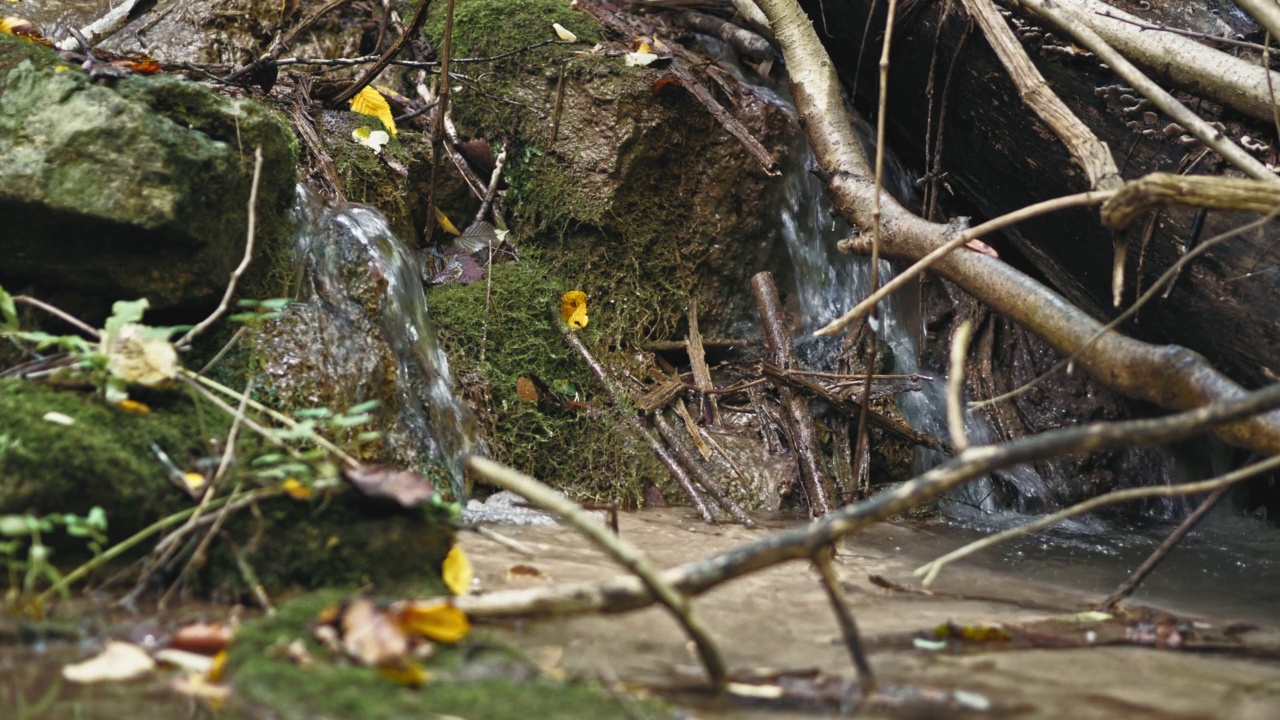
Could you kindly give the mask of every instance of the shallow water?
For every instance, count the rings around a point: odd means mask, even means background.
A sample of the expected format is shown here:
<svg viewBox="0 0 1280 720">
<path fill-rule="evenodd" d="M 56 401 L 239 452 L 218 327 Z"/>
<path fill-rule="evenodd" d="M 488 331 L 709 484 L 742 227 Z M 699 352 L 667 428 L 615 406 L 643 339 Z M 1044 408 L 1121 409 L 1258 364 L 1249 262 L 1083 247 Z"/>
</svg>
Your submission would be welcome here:
<svg viewBox="0 0 1280 720">
<path fill-rule="evenodd" d="M 1280 662 L 1129 647 L 991 652 L 969 655 L 939 655 L 902 646 L 902 635 L 929 629 L 943 623 L 1026 622 L 1086 609 L 1125 576 L 1128 567 L 1105 552 L 1052 544 L 1038 554 L 1025 548 L 975 557 L 944 570 L 932 594 L 885 591 L 867 581 L 872 573 L 913 588 L 912 568 L 965 542 L 964 532 L 943 525 L 881 524 L 848 538 L 836 564 L 848 602 L 870 647 L 872 664 L 882 684 L 909 684 L 979 693 L 993 703 L 991 716 L 1101 718 L 1126 717 L 1274 717 L 1280 705 Z M 727 583 L 698 598 L 693 605 L 723 651 L 731 670 L 816 668 L 850 678 L 852 673 L 826 600 L 806 563 L 794 562 Z M 651 608 L 623 615 L 587 616 L 522 624 L 507 631 L 511 640 L 537 656 L 559 657 L 563 670 L 582 677 L 610 677 L 662 687 L 697 671 L 697 660 L 679 629 L 663 611 Z M 1241 620 L 1260 626 L 1248 634 L 1248 641 L 1274 646 L 1280 642 L 1280 617 L 1254 600 L 1280 591 L 1273 565 L 1264 579 L 1253 577 L 1247 584 L 1221 570 L 1232 558 L 1206 543 L 1203 555 L 1176 556 L 1139 599 L 1171 609 L 1193 612 L 1216 627 Z M 532 548 L 538 555 L 530 560 L 481 538 L 463 538 L 485 591 L 535 587 L 541 582 L 506 576 L 515 564 L 535 565 L 557 583 L 603 580 L 620 574 L 618 568 L 566 528 L 515 527 L 498 529 Z M 665 568 L 760 538 L 771 530 L 705 526 L 685 509 L 624 514 L 620 534 Z M 812 718 L 812 712 L 733 706 L 699 706 L 699 718 Z M 910 717 L 951 717 L 957 714 L 936 707 Z M 872 711 L 861 716 L 905 717 L 899 713 Z"/>
</svg>

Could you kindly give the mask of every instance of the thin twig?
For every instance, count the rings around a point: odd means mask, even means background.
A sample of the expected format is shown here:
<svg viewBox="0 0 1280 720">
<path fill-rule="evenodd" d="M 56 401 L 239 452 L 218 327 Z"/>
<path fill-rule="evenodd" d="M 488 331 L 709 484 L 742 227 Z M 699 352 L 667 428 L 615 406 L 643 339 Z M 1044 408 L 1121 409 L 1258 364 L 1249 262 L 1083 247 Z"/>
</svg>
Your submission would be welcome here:
<svg viewBox="0 0 1280 720">
<path fill-rule="evenodd" d="M 337 105 L 347 102 L 371 82 L 391 61 L 400 51 L 409 39 L 416 36 L 424 22 L 432 0 L 420 0 L 417 10 L 409 25 L 386 52 L 375 63 L 372 67 L 368 68 L 362 76 L 332 99 L 332 104 Z M 450 7 L 450 21 L 452 18 L 452 1 Z M 447 73 L 447 61 L 444 69 Z"/>
<path fill-rule="evenodd" d="M 826 594 L 839 623 L 844 641 L 858 674 L 864 699 L 875 690 L 875 678 L 864 649 L 855 619 L 845 603 L 834 564 L 832 547 L 828 546 L 820 549 L 814 556 L 814 564 L 819 573 Z"/>
<path fill-rule="evenodd" d="M 812 559 L 817 550 L 867 526 L 899 514 L 995 470 L 1059 455 L 1094 452 L 1115 448 L 1173 442 L 1280 406 L 1280 385 L 1274 385 L 1233 400 L 1152 420 L 1136 420 L 1058 429 L 1001 445 L 970 448 L 962 456 L 856 505 L 843 507 L 818 520 L 663 572 L 663 578 L 688 596 L 698 595 L 735 578 L 788 561 Z M 584 583 L 533 590 L 510 591 L 455 598 L 455 604 L 473 618 L 523 617 L 552 613 L 559 617 L 588 612 L 619 612 L 640 609 L 654 602 L 653 594 L 639 581 L 629 575 L 597 584 Z"/>
<path fill-rule="evenodd" d="M 101 339 L 100 331 L 91 327 L 82 321 L 57 307 L 33 297 L 24 295 L 12 296 L 12 302 L 26 304 L 38 308 L 60 319 L 96 339 Z"/>
<path fill-rule="evenodd" d="M 953 337 L 951 348 L 949 373 L 946 394 L 948 423 L 951 441 L 955 452 L 962 453 L 968 446 L 964 424 L 964 406 L 963 401 L 965 361 L 969 346 L 973 327 L 971 321 L 966 320 L 957 329 Z"/>
<path fill-rule="evenodd" d="M 231 275 L 222 299 L 214 312 L 183 335 L 173 346 L 180 349 L 189 345 L 192 340 L 218 320 L 227 309 L 234 294 L 238 282 L 252 259 L 254 246 L 256 223 L 256 206 L 263 162 L 262 146 L 257 146 L 254 153 L 254 165 L 248 206 L 245 251 L 241 261 Z"/>
<path fill-rule="evenodd" d="M 197 509 L 193 507 L 178 512 L 157 521 L 117 544 L 63 576 L 48 589 L 36 598 L 35 603 L 39 606 L 45 606 L 55 596 L 66 591 L 70 586 L 98 568 L 110 562 L 133 548 L 150 537 L 187 519 Z M 266 487 L 252 491 L 243 498 L 241 503 L 265 499 L 283 494 L 284 490 L 278 487 Z M 220 507 L 229 502 L 229 496 L 211 501 L 209 509 Z"/>
<path fill-rule="evenodd" d="M 619 537 L 613 535 L 582 509 L 547 486 L 533 478 L 489 460 L 473 456 L 468 461 L 470 468 L 498 486 L 516 493 L 541 508 L 558 514 L 596 545 L 639 578 L 658 601 L 668 609 L 696 645 L 710 680 L 717 691 L 723 691 L 727 682 L 726 666 L 718 650 L 704 627 L 694 614 L 688 599 L 670 585 L 638 550 Z"/>
<path fill-rule="evenodd" d="M 972 240 L 977 239 L 1008 226 L 1048 213 L 1068 208 L 1101 203 L 1115 195 L 1115 191 L 1091 191 L 1036 203 L 985 222 L 966 230 L 940 246 L 900 273 L 877 291 L 867 296 L 851 310 L 814 333 L 820 336 L 832 336 L 843 330 L 847 325 L 860 319 L 886 297 L 902 287 L 911 279 L 950 253 Z"/>
</svg>

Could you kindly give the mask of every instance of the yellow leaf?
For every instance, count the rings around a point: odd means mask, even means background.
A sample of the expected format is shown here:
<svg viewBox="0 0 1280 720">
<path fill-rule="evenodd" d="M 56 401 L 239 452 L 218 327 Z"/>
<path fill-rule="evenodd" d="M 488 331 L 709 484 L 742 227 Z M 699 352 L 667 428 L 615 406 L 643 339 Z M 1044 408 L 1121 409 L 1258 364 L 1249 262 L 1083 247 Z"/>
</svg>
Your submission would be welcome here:
<svg viewBox="0 0 1280 720">
<path fill-rule="evenodd" d="M 299 501 L 309 499 L 312 495 L 312 488 L 303 484 L 295 478 L 292 477 L 285 480 L 281 487 L 289 497 Z"/>
<path fill-rule="evenodd" d="M 652 47 L 646 42 L 641 42 L 637 49 L 637 52 L 642 53 L 652 54 Z"/>
<path fill-rule="evenodd" d="M 429 673 L 416 663 L 408 663 L 405 667 L 387 666 L 379 666 L 376 671 L 385 678 L 395 683 L 415 688 L 420 687 L 428 681 Z"/>
<path fill-rule="evenodd" d="M 22 18 L 14 17 L 5 17 L 0 19 L 0 33 L 9 34 L 35 40 L 42 40 L 43 36 L 37 27 L 29 21 Z"/>
<path fill-rule="evenodd" d="M 437 221 L 440 225 L 442 229 L 451 234 L 457 236 L 461 236 L 461 230 L 460 232 L 443 211 L 437 207 L 434 208 Z"/>
<path fill-rule="evenodd" d="M 386 128 L 393 136 L 398 134 L 390 107 L 383 95 L 373 88 L 366 85 L 350 102 L 350 107 L 353 112 L 378 117 Z"/>
<path fill-rule="evenodd" d="M 422 602 L 420 603 L 407 603 L 399 609 L 398 616 L 399 625 L 407 633 L 416 634 L 438 642 L 453 643 L 460 641 L 469 633 L 470 623 L 465 613 L 450 604 L 439 602 Z"/>
<path fill-rule="evenodd" d="M 206 482 L 206 478 L 203 474 L 196 472 L 188 472 L 183 474 L 182 478 L 183 482 L 190 492 L 194 495 L 198 494 L 204 486 Z"/>
<path fill-rule="evenodd" d="M 207 675 L 206 679 L 210 682 L 219 682 L 222 678 L 228 658 L 228 654 L 226 650 L 221 650 L 214 657 L 213 665 Z"/>
<path fill-rule="evenodd" d="M 150 408 L 144 403 L 135 400 L 125 399 L 115 404 L 120 409 L 129 413 L 141 415 L 146 415 L 150 413 Z"/>
<path fill-rule="evenodd" d="M 588 323 L 587 308 L 587 295 L 581 291 L 574 290 L 565 293 L 562 297 L 561 313 L 565 322 L 573 329 L 581 329 L 586 327 Z"/>
<path fill-rule="evenodd" d="M 466 595 L 470 587 L 474 574 L 472 565 L 460 546 L 454 545 L 445 558 L 442 568 L 442 579 L 446 586 L 456 595 Z"/>
</svg>

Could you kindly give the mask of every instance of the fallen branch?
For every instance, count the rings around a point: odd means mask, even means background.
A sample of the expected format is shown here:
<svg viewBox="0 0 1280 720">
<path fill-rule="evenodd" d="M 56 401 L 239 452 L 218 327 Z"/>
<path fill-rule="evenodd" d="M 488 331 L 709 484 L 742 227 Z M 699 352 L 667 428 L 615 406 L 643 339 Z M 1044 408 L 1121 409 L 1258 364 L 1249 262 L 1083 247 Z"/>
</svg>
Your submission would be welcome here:
<svg viewBox="0 0 1280 720">
<path fill-rule="evenodd" d="M 387 51 L 354 82 L 332 99 L 332 104 L 339 105 L 348 101 L 361 91 L 365 87 L 388 65 L 401 50 L 410 38 L 416 37 L 426 19 L 427 12 L 431 4 L 431 0 L 419 0 L 418 7 L 410 23 Z M 447 58 L 444 65 L 444 73 L 442 83 L 447 83 Z M 452 1 L 449 5 L 449 27 L 452 23 Z"/>
<path fill-rule="evenodd" d="M 157 4 L 157 0 L 128 0 L 112 8 L 105 14 L 85 27 L 79 29 L 78 33 L 84 37 L 90 47 L 95 46 L 112 36 L 134 21 L 147 13 Z M 57 42 L 56 49 L 63 51 L 73 51 L 80 48 L 80 41 L 73 32 L 72 36 Z"/>
<path fill-rule="evenodd" d="M 1091 0 L 1064 0 L 1050 4 L 1041 0 L 1017 0 L 1021 6 L 1070 35 L 1094 54 L 1129 85 L 1198 139 L 1247 175 L 1259 180 L 1280 183 L 1280 179 L 1263 164 L 1150 79 L 1092 28 L 1082 8 L 1091 4 Z M 1207 52 L 1217 52 L 1176 36 L 1163 36 L 1166 40 L 1189 43 Z M 1252 71 L 1255 67 L 1245 63 Z M 1231 57 L 1220 53 L 1224 59 Z"/>
<path fill-rule="evenodd" d="M 687 597 L 675 590 L 636 548 L 608 531 L 585 511 L 547 486 L 528 476 L 484 458 L 472 456 L 468 462 L 469 467 L 496 485 L 519 495 L 540 508 L 556 513 L 576 528 L 579 532 L 635 575 L 658 602 L 665 606 L 694 642 L 713 686 L 719 691 L 724 691 L 727 681 L 724 661 L 706 629 L 695 615 Z"/>
<path fill-rule="evenodd" d="M 1158 419 L 1105 423 L 1055 430 L 1002 445 L 977 448 L 902 485 L 808 523 L 726 551 L 715 556 L 674 567 L 662 573 L 663 579 L 687 596 L 696 596 L 735 578 L 788 561 L 814 558 L 818 552 L 853 532 L 916 507 L 967 482 L 1000 469 L 1053 456 L 1173 442 L 1204 432 L 1211 427 L 1280 406 L 1280 383 L 1228 403 L 1221 403 Z M 641 582 L 628 575 L 596 584 L 584 583 L 529 590 L 517 590 L 455 598 L 455 604 L 474 619 L 632 611 L 653 604 L 653 596 Z"/>
<path fill-rule="evenodd" d="M 762 0 L 758 3 L 770 19 L 788 63 L 798 111 L 803 118 L 819 163 L 832 176 L 827 187 L 840 214 L 856 226 L 866 227 L 872 212 L 874 185 L 843 105 L 841 86 L 831 62 L 807 17 L 793 0 Z M 1109 332 L 1076 362 L 1113 391 L 1173 409 L 1184 409 L 1241 398 L 1245 391 L 1197 354 L 1181 347 L 1152 345 Z M 1005 263 L 978 253 L 952 253 L 936 261 L 934 271 L 959 285 L 994 311 L 1026 327 L 1064 355 L 1072 354 L 1097 332 L 1101 324 L 1054 292 Z M 890 259 L 919 260 L 963 232 L 959 225 L 944 225 L 923 221 L 886 195 L 884 255 Z M 1218 428 L 1215 434 L 1229 443 L 1266 453 L 1280 452 L 1280 414 L 1274 413 Z"/>
<path fill-rule="evenodd" d="M 650 430 L 644 426 L 635 414 L 623 412 L 623 417 L 636 435 L 645 441 L 689 499 L 704 521 L 709 524 L 715 524 L 715 518 L 707 504 L 695 487 L 689 475 L 680 464 L 666 449 Z M 558 308 L 552 311 L 552 322 L 558 326 L 567 343 L 574 349 L 588 366 L 596 380 L 604 389 L 615 406 L 620 406 L 622 402 L 621 392 L 615 387 L 604 368 L 594 357 L 579 338 L 562 320 Z"/>
<path fill-rule="evenodd" d="M 831 486 L 822 462 L 807 403 L 804 398 L 795 394 L 786 383 L 774 382 L 780 402 L 786 412 L 786 420 L 791 430 L 792 448 L 799 470 L 801 482 L 807 498 L 810 517 L 820 517 L 831 512 L 834 500 Z M 752 276 L 752 288 L 764 329 L 766 348 L 776 366 L 785 370 L 792 364 L 792 346 L 787 322 L 780 304 L 771 273 L 764 271 Z"/>
</svg>

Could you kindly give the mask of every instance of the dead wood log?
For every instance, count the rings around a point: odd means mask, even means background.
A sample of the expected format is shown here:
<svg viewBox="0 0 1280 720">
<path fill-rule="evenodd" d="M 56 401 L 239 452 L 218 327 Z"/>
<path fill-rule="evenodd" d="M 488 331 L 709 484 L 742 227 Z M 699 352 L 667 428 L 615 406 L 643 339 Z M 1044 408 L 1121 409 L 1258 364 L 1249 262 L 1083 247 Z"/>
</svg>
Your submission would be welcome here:
<svg viewBox="0 0 1280 720">
<path fill-rule="evenodd" d="M 801 482 L 807 497 L 811 516 L 819 517 L 830 513 L 834 502 L 831 484 L 824 468 L 807 403 L 803 397 L 798 396 L 787 383 L 775 382 L 781 403 L 785 409 L 792 445 L 800 470 Z M 765 331 L 766 348 L 777 367 L 788 368 L 792 363 L 792 348 L 789 327 L 781 307 L 771 273 L 764 271 L 752 277 L 752 287 Z"/>
<path fill-rule="evenodd" d="M 821 385 L 775 365 L 767 364 L 762 366 L 763 373 L 777 384 L 784 384 L 803 391 L 821 399 L 851 416 L 862 412 L 862 401 L 836 395 Z M 868 419 L 871 424 L 878 427 L 902 441 L 914 445 L 928 448 L 949 455 L 954 455 L 953 449 L 946 443 L 926 434 L 914 430 L 904 423 L 895 420 L 868 407 Z"/>
</svg>

